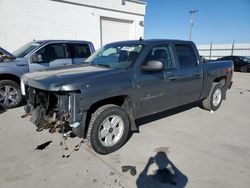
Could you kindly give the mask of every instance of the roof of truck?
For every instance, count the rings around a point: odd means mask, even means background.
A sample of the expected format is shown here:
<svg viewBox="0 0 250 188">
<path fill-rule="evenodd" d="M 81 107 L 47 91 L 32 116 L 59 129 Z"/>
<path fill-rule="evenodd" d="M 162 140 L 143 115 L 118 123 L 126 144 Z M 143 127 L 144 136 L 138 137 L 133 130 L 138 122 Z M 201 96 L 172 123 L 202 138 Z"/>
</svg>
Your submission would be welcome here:
<svg viewBox="0 0 250 188">
<path fill-rule="evenodd" d="M 64 43 L 68 42 L 72 42 L 83 43 L 91 43 L 93 42 L 82 40 L 34 40 L 34 42 L 44 43 L 53 42 L 66 42 Z"/>
<path fill-rule="evenodd" d="M 178 42 L 189 43 L 193 43 L 194 42 L 185 40 L 169 39 L 145 39 L 147 40 L 142 39 L 140 40 L 131 40 L 123 41 L 113 42 L 116 43 L 135 43 L 150 44 L 160 43 L 167 42 Z"/>
</svg>

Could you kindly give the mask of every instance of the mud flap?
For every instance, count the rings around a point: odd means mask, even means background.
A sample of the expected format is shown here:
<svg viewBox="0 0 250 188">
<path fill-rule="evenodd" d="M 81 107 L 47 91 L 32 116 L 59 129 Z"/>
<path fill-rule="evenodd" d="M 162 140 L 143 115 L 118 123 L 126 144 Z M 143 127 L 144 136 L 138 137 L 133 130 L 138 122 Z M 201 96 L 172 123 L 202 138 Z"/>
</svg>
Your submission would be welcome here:
<svg viewBox="0 0 250 188">
<path fill-rule="evenodd" d="M 82 119 L 80 123 L 80 125 L 75 128 L 72 128 L 72 132 L 77 136 L 80 138 L 83 138 L 85 134 L 86 123 L 87 115 L 87 111 L 84 111 L 83 114 Z"/>
<path fill-rule="evenodd" d="M 126 111 L 128 113 L 131 125 L 130 130 L 134 131 L 138 131 L 138 127 L 136 126 L 135 121 L 134 119 L 132 109 L 133 111 L 133 106 L 131 102 L 131 99 L 127 98 L 126 97 L 124 104 L 122 106 Z"/>
</svg>

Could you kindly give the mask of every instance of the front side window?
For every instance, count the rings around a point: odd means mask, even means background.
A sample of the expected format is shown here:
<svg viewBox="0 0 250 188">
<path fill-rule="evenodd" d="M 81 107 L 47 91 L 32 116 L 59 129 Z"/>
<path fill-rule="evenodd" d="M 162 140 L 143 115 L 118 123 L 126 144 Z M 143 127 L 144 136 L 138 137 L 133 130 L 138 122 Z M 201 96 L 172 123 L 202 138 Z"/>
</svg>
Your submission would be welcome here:
<svg viewBox="0 0 250 188">
<path fill-rule="evenodd" d="M 189 45 L 185 44 L 176 44 L 175 46 L 178 59 L 180 67 L 180 68 L 184 69 L 182 68 L 191 68 L 197 66 L 197 58 L 193 48 Z"/>
<path fill-rule="evenodd" d="M 36 63 L 49 63 L 57 59 L 65 59 L 66 57 L 66 45 L 64 44 L 49 44 L 47 45 L 38 51 L 33 55 L 33 62 Z"/>
<path fill-rule="evenodd" d="M 150 50 L 150 51 L 146 58 L 146 62 L 153 60 L 161 61 L 163 63 L 164 67 L 164 69 L 175 69 L 175 64 L 172 59 L 171 57 L 170 48 L 168 45 L 162 45 L 154 47 Z"/>
<path fill-rule="evenodd" d="M 142 50 L 143 46 L 142 44 L 131 44 L 117 43 L 115 44 L 110 44 L 105 46 L 97 51 L 89 57 L 86 61 L 92 65 L 95 65 L 104 66 L 116 69 L 126 69 L 132 65 L 136 60 Z"/>
</svg>

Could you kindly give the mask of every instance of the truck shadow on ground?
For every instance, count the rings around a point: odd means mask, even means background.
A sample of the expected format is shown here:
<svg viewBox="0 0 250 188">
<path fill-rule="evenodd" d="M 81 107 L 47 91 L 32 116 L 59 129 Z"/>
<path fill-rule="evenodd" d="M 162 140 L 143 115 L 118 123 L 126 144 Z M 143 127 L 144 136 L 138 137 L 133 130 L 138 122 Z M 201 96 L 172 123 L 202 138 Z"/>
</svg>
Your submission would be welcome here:
<svg viewBox="0 0 250 188">
<path fill-rule="evenodd" d="M 200 102 L 196 102 L 189 104 L 185 105 L 175 108 L 161 112 L 151 115 L 140 118 L 135 120 L 135 123 L 138 128 L 138 130 L 136 131 L 130 131 L 128 136 L 124 144 L 125 145 L 130 139 L 133 135 L 135 133 L 139 133 L 139 130 L 140 126 L 141 126 L 148 123 L 158 120 L 169 117 L 176 114 L 189 110 L 193 108 L 198 107 L 200 106 Z"/>
<path fill-rule="evenodd" d="M 135 121 L 136 125 L 138 128 L 142 125 L 155 121 L 161 119 L 177 114 L 191 109 L 200 106 L 200 102 L 196 102 L 194 103 L 193 103 L 185 105 L 175 108 L 161 112 L 151 115 L 140 118 Z"/>
<path fill-rule="evenodd" d="M 5 111 L 6 113 L 6 109 L 3 109 L 5 108 L 0 105 L 0 114 L 4 113 Z"/>
<path fill-rule="evenodd" d="M 138 188 L 165 188 L 174 187 L 181 188 L 185 187 L 188 181 L 188 179 L 168 158 L 167 154 L 163 151 L 159 151 L 154 157 L 150 157 L 143 171 L 141 172 L 136 181 L 136 184 Z M 150 175 L 149 172 L 150 166 L 154 164 L 155 163 L 157 167 L 156 171 L 155 169 Z"/>
</svg>

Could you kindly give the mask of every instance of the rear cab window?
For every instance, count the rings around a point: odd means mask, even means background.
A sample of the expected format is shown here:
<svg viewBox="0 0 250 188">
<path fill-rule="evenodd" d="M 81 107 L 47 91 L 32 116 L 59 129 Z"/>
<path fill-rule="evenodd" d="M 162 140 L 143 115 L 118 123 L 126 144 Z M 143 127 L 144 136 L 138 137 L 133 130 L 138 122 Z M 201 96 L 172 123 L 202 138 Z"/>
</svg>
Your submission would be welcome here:
<svg viewBox="0 0 250 188">
<path fill-rule="evenodd" d="M 196 54 L 192 46 L 188 44 L 175 44 L 176 54 L 178 58 L 180 68 L 182 69 L 196 67 L 198 64 L 198 62 Z"/>
</svg>

